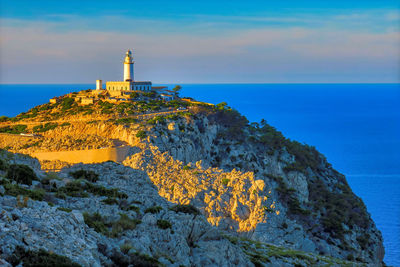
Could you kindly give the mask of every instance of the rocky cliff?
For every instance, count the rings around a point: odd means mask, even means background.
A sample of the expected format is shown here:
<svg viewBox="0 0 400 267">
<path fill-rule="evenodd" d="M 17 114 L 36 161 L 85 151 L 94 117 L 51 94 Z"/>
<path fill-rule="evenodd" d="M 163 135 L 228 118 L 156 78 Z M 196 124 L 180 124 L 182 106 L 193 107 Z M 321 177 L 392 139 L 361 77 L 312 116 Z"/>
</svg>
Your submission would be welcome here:
<svg viewBox="0 0 400 267">
<path fill-rule="evenodd" d="M 0 266 L 60 266 L 255 266 L 300 266 L 321 265 L 340 266 L 347 265 L 356 266 L 360 264 L 335 258 L 290 249 L 238 236 L 210 225 L 198 209 L 191 205 L 177 205 L 167 201 L 157 193 L 157 189 L 148 177 L 146 172 L 111 162 L 99 164 L 78 164 L 64 169 L 57 174 L 42 172 L 38 161 L 22 154 L 12 154 L 3 150 L 0 155 Z"/>
<path fill-rule="evenodd" d="M 127 204 L 139 201 L 139 213 L 131 211 L 127 214 L 130 220 L 140 220 L 136 227 L 123 232 L 123 238 L 100 234 L 83 225 L 83 229 L 93 234 L 92 254 L 96 255 L 92 262 L 82 262 L 90 265 L 95 262 L 103 264 L 113 264 L 112 253 L 116 253 L 129 262 L 131 255 L 150 255 L 164 265 L 224 265 L 263 264 L 267 265 L 282 264 L 324 265 L 332 257 L 342 260 L 339 265 L 347 261 L 374 266 L 381 266 L 384 253 L 381 234 L 376 228 L 362 201 L 353 194 L 344 176 L 337 172 L 315 148 L 289 140 L 265 122 L 249 124 L 247 120 L 237 112 L 224 105 L 216 107 L 197 105 L 190 107 L 190 113 L 172 116 L 156 117 L 146 121 L 123 121 L 119 120 L 99 121 L 94 123 L 78 122 L 44 132 L 42 142 L 17 148 L 9 145 L 9 150 L 17 152 L 47 151 L 60 150 L 73 140 L 79 140 L 79 147 L 96 147 L 96 140 L 100 140 L 104 146 L 118 141 L 133 148 L 121 165 L 110 163 L 94 165 L 77 165 L 62 170 L 58 178 L 54 180 L 55 188 L 67 187 L 70 172 L 80 169 L 91 170 L 101 175 L 98 182 L 103 186 L 116 188 L 127 195 Z M 112 221 L 121 220 L 121 199 L 108 202 L 119 207 L 102 204 L 103 199 L 90 193 L 90 186 L 83 186 L 89 190 L 90 199 L 67 195 L 64 200 L 56 198 L 55 206 L 88 213 L 86 217 L 100 211 L 100 222 L 104 216 L 107 231 L 112 231 Z M 281 256 L 288 251 L 304 251 L 310 261 Z M 199 214 L 184 215 L 169 209 L 175 207 L 195 207 Z M 164 235 L 166 229 L 154 231 L 159 220 L 171 223 L 169 235 Z M 104 254 L 93 254 L 104 243 L 115 244 Z M 121 246 L 128 242 L 132 247 L 130 254 L 121 252 Z M 201 233 L 192 238 L 194 224 L 199 226 Z M 160 211 L 153 213 L 142 212 L 156 206 Z M 172 249 L 181 239 L 185 248 Z M 43 209 L 55 210 L 54 217 L 59 210 L 44 205 Z M 9 197 L 5 196 L 6 201 L 19 201 Z M 63 250 L 60 254 L 71 256 Z M 277 257 L 272 251 L 281 253 Z M 44 247 L 43 243 L 34 248 Z"/>
</svg>

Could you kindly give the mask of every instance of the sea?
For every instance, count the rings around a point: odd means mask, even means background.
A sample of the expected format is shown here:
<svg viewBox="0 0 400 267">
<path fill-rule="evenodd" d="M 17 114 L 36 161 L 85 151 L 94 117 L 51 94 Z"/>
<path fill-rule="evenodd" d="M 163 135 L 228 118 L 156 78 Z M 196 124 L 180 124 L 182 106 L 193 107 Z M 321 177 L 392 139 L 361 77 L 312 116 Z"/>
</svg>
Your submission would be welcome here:
<svg viewBox="0 0 400 267">
<path fill-rule="evenodd" d="M 229 106 L 241 112 L 251 122 L 257 122 L 264 119 L 287 137 L 294 140 L 314 146 L 325 155 L 334 168 L 345 175 L 354 193 L 362 199 L 378 228 L 382 232 L 386 254 L 384 260 L 387 265 L 400 267 L 400 84 L 180 84 L 182 88 L 180 95 L 215 104 L 226 101 Z M 0 116 L 14 116 L 35 106 L 48 102 L 50 98 L 70 92 L 93 88 L 95 84 L 64 84 L 36 85 L 0 85 Z M 171 89 L 176 85 L 166 84 Z"/>
</svg>

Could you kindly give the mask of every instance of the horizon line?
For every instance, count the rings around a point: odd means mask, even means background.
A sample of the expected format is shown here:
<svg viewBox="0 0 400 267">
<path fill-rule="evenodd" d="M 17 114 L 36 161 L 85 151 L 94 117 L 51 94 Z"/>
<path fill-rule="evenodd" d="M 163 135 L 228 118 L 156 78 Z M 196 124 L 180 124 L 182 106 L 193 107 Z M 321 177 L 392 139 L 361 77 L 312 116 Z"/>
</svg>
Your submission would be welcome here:
<svg viewBox="0 0 400 267">
<path fill-rule="evenodd" d="M 223 84 L 230 85 L 241 84 L 245 85 L 249 84 L 253 85 L 274 84 L 396 84 L 400 85 L 400 81 L 398 82 L 226 82 L 204 83 L 178 83 L 180 82 L 174 83 L 160 83 L 162 82 L 153 83 L 151 84 L 155 84 L 178 85 L 176 84 L 183 85 L 208 85 Z M 0 83 L 0 85 L 90 85 L 94 84 L 95 86 L 95 82 L 93 83 Z"/>
</svg>

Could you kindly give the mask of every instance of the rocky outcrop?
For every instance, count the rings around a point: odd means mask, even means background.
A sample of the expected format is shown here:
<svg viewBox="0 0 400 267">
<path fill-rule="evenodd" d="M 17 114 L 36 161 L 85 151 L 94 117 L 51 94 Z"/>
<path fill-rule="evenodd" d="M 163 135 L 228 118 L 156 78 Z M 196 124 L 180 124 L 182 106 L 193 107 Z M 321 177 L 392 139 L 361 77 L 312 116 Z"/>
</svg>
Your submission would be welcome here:
<svg viewBox="0 0 400 267">
<path fill-rule="evenodd" d="M 124 165 L 130 166 L 135 169 L 140 169 L 146 172 L 154 184 L 158 186 L 159 195 L 172 202 L 182 204 L 191 204 L 201 209 L 211 224 L 218 226 L 222 229 L 229 229 L 240 232 L 248 232 L 255 229 L 258 223 L 266 222 L 267 217 L 264 210 L 270 208 L 272 212 L 280 213 L 276 211 L 269 207 L 274 205 L 273 201 L 268 201 L 268 194 L 263 180 L 255 180 L 253 173 L 248 172 L 244 173 L 234 170 L 227 172 L 217 168 L 211 168 L 203 169 L 200 161 L 192 167 L 188 165 L 183 166 L 182 162 L 174 160 L 168 153 L 160 153 L 156 147 L 150 144 L 128 159 L 123 162 Z"/>
</svg>

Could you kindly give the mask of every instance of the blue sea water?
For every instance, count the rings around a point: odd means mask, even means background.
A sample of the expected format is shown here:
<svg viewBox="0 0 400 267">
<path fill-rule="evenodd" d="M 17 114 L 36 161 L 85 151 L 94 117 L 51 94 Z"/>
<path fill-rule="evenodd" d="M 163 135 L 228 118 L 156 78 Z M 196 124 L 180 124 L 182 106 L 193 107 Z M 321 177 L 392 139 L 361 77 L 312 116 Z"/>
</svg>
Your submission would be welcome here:
<svg viewBox="0 0 400 267">
<path fill-rule="evenodd" d="M 211 103 L 228 102 L 228 105 L 238 110 L 251 121 L 259 121 L 263 118 L 289 138 L 314 146 L 327 157 L 335 169 L 345 174 L 353 191 L 362 198 L 377 226 L 383 235 L 386 253 L 385 262 L 389 265 L 400 267 L 400 84 L 204 84 L 185 84 L 180 94 Z M 0 115 L 12 116 L 40 104 L 48 102 L 49 98 L 71 92 L 95 87 L 93 85 L 0 85 Z"/>
</svg>

